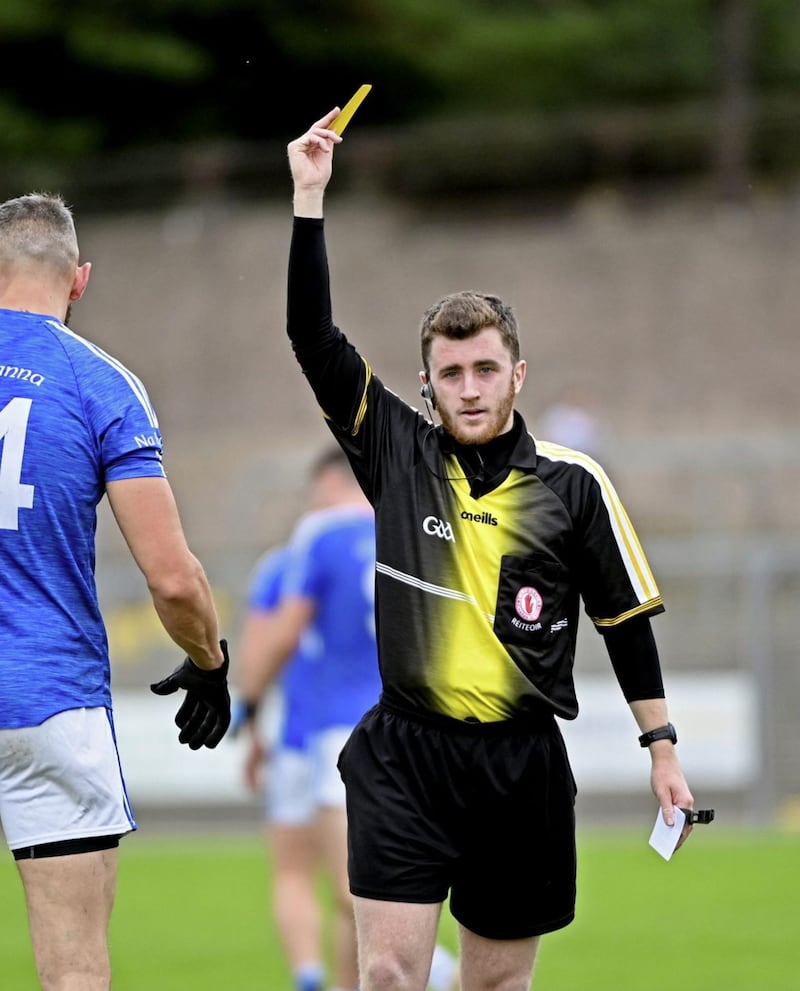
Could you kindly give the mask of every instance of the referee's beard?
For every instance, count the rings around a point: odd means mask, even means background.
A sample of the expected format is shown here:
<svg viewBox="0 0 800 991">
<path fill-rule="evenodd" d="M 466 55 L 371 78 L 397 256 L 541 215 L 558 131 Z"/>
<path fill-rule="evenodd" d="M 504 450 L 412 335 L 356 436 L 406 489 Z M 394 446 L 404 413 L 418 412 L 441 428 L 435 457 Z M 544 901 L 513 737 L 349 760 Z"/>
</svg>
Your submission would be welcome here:
<svg viewBox="0 0 800 991">
<path fill-rule="evenodd" d="M 499 399 L 495 408 L 480 406 L 485 412 L 485 423 L 478 430 L 466 428 L 458 414 L 453 414 L 439 402 L 437 409 L 443 428 L 459 443 L 465 445 L 484 445 L 510 428 L 516 395 L 513 378 L 509 382 L 507 393 Z"/>
</svg>

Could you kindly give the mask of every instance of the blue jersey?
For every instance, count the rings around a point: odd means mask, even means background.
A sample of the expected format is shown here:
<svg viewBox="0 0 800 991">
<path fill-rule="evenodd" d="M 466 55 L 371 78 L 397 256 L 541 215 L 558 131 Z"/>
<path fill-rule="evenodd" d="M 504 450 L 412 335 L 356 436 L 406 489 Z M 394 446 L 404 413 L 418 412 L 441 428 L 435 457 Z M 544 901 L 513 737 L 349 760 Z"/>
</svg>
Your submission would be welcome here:
<svg viewBox="0 0 800 991">
<path fill-rule="evenodd" d="M 107 482 L 132 477 L 165 476 L 161 462 L 162 444 L 157 419 L 142 383 L 119 362 L 51 317 L 11 310 L 0 310 L 0 728 L 37 725 L 59 711 L 80 707 L 110 706 L 110 674 L 106 633 L 98 605 L 94 576 L 96 512 Z"/>
<path fill-rule="evenodd" d="M 284 746 L 300 749 L 305 747 L 309 734 L 316 730 L 318 721 L 316 711 L 320 701 L 314 694 L 305 689 L 310 683 L 318 663 L 319 649 L 318 640 L 306 630 L 296 651 L 283 669 L 279 682 L 282 698 L 279 742 Z M 272 612 L 279 604 L 285 569 L 289 557 L 288 548 L 284 546 L 270 551 L 262 557 L 256 566 L 250 586 L 248 605 L 251 611 Z"/>
<path fill-rule="evenodd" d="M 320 650 L 316 673 L 302 690 L 320 699 L 318 729 L 355 724 L 365 712 L 377 702 L 380 692 L 374 613 L 375 545 L 374 516 L 369 508 L 346 506 L 309 513 L 298 525 L 289 543 L 289 554 L 282 591 L 284 595 L 300 596 L 314 600 L 315 611 L 312 629 Z"/>
</svg>

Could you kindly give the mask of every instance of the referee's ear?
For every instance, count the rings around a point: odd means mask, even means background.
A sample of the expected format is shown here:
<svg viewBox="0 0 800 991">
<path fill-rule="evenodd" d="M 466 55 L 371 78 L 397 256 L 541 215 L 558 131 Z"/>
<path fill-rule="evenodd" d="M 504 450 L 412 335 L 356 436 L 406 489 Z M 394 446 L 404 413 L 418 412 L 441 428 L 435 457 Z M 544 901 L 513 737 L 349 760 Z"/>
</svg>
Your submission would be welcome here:
<svg viewBox="0 0 800 991">
<path fill-rule="evenodd" d="M 436 402 L 432 387 L 429 381 L 427 373 L 425 370 L 420 370 L 419 376 L 421 384 L 420 393 L 425 402 L 429 404 L 432 409 L 436 410 Z"/>
<path fill-rule="evenodd" d="M 519 359 L 513 369 L 512 378 L 515 394 L 519 394 L 527 374 L 527 363 L 525 359 Z"/>
</svg>

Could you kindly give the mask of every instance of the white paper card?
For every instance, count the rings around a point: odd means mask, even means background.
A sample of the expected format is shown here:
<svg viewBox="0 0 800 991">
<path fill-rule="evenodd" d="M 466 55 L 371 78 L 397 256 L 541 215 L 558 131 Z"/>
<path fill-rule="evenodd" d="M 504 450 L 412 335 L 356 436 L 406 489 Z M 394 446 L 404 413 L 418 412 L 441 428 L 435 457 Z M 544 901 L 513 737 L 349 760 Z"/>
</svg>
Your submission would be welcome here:
<svg viewBox="0 0 800 991">
<path fill-rule="evenodd" d="M 675 823 L 671 828 L 665 823 L 660 807 L 658 811 L 654 827 L 649 840 L 649 845 L 659 853 L 665 860 L 669 861 L 681 836 L 686 817 L 684 812 L 679 807 L 673 807 Z"/>
</svg>

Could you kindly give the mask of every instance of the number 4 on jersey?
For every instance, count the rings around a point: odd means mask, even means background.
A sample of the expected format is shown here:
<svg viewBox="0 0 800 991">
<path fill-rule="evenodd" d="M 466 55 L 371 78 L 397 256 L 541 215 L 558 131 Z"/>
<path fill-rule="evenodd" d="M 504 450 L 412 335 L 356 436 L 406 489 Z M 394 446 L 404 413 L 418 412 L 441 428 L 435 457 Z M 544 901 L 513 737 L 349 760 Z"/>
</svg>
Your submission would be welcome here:
<svg viewBox="0 0 800 991">
<path fill-rule="evenodd" d="M 19 526 L 18 509 L 29 509 L 33 508 L 34 486 L 20 482 L 28 421 L 32 400 L 21 398 L 14 398 L 0 410 L 0 441 L 2 448 L 0 455 L 0 529 L 18 530 Z"/>
</svg>

